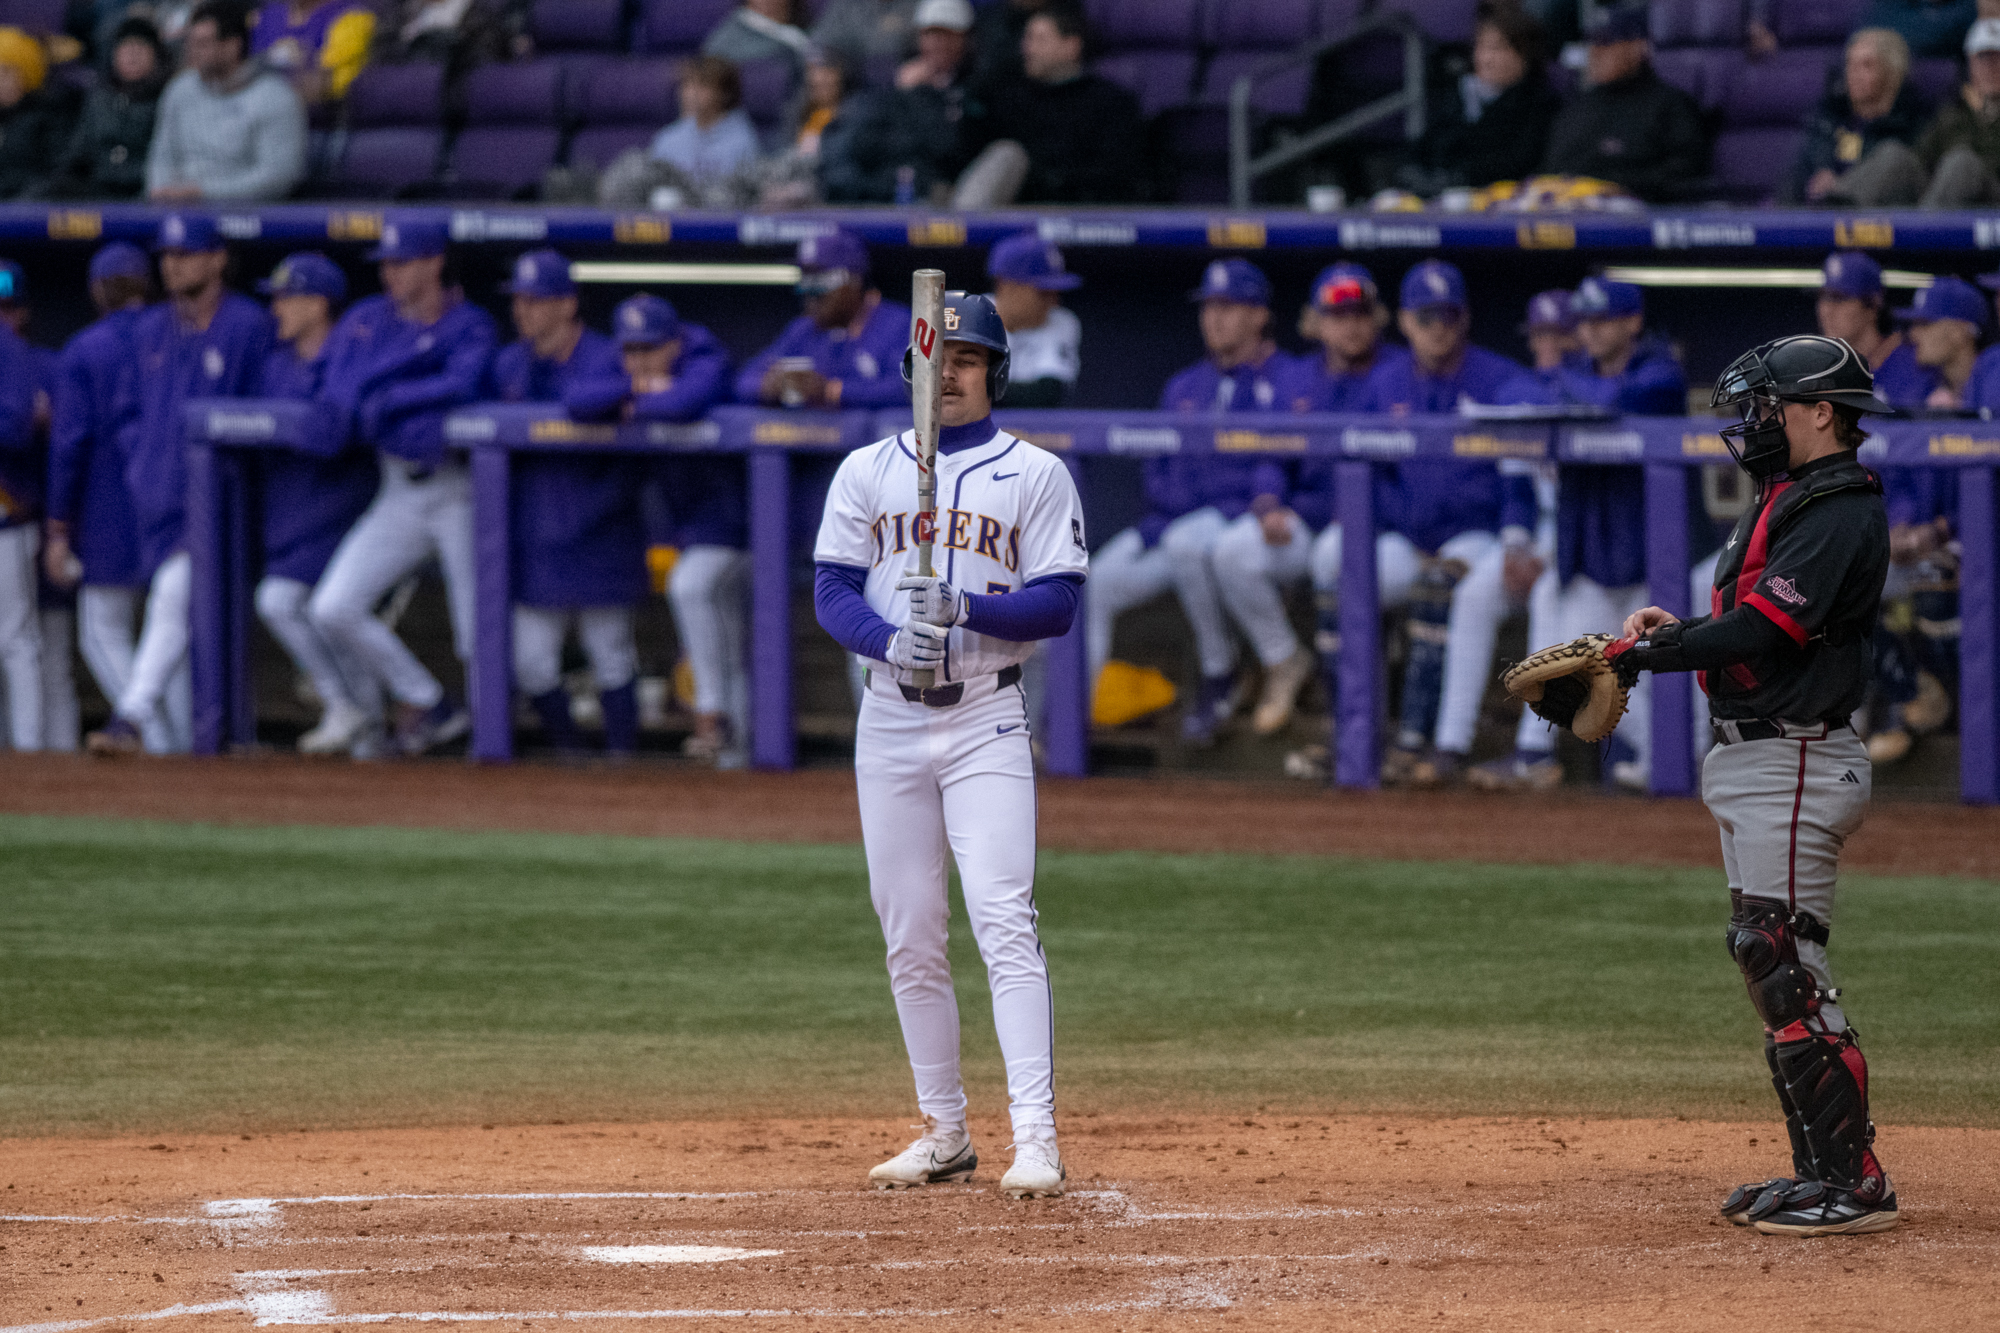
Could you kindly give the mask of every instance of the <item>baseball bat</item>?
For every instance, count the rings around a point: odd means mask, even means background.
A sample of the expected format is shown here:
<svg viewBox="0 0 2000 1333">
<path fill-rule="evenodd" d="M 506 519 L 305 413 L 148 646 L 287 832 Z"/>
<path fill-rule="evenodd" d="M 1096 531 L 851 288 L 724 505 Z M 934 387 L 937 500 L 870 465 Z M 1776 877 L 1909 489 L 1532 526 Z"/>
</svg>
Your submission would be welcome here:
<svg viewBox="0 0 2000 1333">
<path fill-rule="evenodd" d="M 940 431 L 942 340 L 939 333 L 942 320 L 945 273 L 936 269 L 921 269 L 914 272 L 912 291 L 912 397 L 915 426 L 918 490 L 915 532 L 919 576 L 932 577 L 936 519 L 936 460 Z M 935 683 L 933 670 L 914 672 L 916 688 L 927 689 Z"/>
</svg>

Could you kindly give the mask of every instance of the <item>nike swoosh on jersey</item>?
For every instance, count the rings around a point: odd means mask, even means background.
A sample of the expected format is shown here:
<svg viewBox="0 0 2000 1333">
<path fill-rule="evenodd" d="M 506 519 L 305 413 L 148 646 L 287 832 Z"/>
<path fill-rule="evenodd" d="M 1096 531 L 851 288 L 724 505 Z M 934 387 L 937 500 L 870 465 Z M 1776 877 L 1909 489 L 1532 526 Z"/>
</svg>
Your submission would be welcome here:
<svg viewBox="0 0 2000 1333">
<path fill-rule="evenodd" d="M 994 474 L 991 479 L 994 482 L 1013 478 L 1021 474 L 1017 472 L 1009 474 Z"/>
<path fill-rule="evenodd" d="M 1001 726 L 996 728 L 996 734 L 1004 735 L 1020 728 L 1024 724 L 1013 724 L 1006 726 Z"/>
</svg>

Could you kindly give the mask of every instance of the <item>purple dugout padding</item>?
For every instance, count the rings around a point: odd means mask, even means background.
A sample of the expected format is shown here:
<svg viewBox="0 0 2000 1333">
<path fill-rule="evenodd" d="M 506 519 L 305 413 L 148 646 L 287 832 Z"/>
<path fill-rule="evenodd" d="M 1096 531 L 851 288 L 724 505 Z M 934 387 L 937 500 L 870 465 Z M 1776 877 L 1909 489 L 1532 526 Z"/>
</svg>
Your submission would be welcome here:
<svg viewBox="0 0 2000 1333">
<path fill-rule="evenodd" d="M 1090 589 L 1086 578 L 1069 633 L 1047 643 L 1043 714 L 1041 722 L 1045 770 L 1054 776 L 1083 777 L 1088 773 L 1088 744 L 1092 683 L 1088 680 L 1085 630 Z M 1073 457 L 1064 460 L 1081 496 L 1085 484 L 1080 463 Z"/>
<path fill-rule="evenodd" d="M 1209 416 L 1145 412 L 1020 411 L 998 413 L 999 425 L 1075 462 L 1079 456 L 1217 452 L 1341 457 L 1336 508 L 1344 529 L 1341 586 L 1342 656 L 1335 781 L 1348 787 L 1375 785 L 1382 693 L 1370 463 L 1420 455 L 1648 466 L 1648 578 L 1655 602 L 1678 613 L 1687 609 L 1686 467 L 1728 462 L 1714 418 L 1637 418 L 1582 424 L 1476 421 L 1452 416 L 1379 418 L 1332 414 Z M 649 453 L 704 451 L 747 452 L 751 495 L 753 763 L 779 770 L 793 766 L 789 504 L 791 452 L 845 452 L 909 425 L 907 413 L 787 413 L 748 408 L 720 408 L 709 421 L 685 426 L 579 426 L 549 406 L 498 406 L 461 411 L 447 425 L 452 440 L 473 451 L 481 575 L 474 679 L 475 756 L 499 760 L 509 753 L 510 690 L 484 684 L 510 680 L 511 607 L 506 596 L 506 460 L 514 451 L 551 449 Z M 2000 431 L 1980 422 L 1884 422 L 1861 456 L 1866 463 L 1965 468 L 1961 502 L 1963 655 L 1961 791 L 1966 802 L 2000 803 L 2000 578 L 1995 487 Z M 229 597 L 247 607 L 249 565 L 228 557 L 228 492 L 217 457 L 233 448 L 278 446 L 326 425 L 309 404 L 234 401 L 191 404 L 190 551 L 195 553 L 195 681 L 204 753 L 220 749 L 232 698 L 247 699 L 247 618 L 219 613 Z M 1082 773 L 1087 750 L 1089 701 L 1079 622 L 1070 635 L 1049 645 L 1049 686 L 1044 727 L 1051 772 Z M 1694 786 L 1687 698 L 1680 690 L 1655 690 L 1654 791 L 1690 793 Z"/>
<path fill-rule="evenodd" d="M 467 666 L 473 717 L 472 758 L 485 762 L 506 762 L 513 757 L 511 666 L 512 658 L 512 610 L 510 542 L 511 452 L 498 448 L 474 448 L 471 458 L 473 496 L 475 571 L 474 655 Z"/>
</svg>

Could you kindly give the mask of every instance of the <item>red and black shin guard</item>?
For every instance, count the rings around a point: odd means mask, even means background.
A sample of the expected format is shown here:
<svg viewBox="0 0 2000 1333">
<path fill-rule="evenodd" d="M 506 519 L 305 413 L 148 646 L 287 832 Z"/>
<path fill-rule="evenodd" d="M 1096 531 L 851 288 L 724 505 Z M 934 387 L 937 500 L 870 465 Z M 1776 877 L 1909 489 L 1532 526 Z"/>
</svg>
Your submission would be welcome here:
<svg viewBox="0 0 2000 1333">
<path fill-rule="evenodd" d="M 1767 1036 L 1767 1056 L 1793 1148 L 1795 1169 L 1801 1178 L 1815 1180 L 1850 1191 L 1862 1202 L 1875 1202 L 1887 1193 L 1886 1177 L 1873 1152 L 1874 1128 L 1868 1116 L 1867 1065 L 1852 1028 L 1830 1037 L 1815 1031 L 1803 1019 Z"/>
</svg>

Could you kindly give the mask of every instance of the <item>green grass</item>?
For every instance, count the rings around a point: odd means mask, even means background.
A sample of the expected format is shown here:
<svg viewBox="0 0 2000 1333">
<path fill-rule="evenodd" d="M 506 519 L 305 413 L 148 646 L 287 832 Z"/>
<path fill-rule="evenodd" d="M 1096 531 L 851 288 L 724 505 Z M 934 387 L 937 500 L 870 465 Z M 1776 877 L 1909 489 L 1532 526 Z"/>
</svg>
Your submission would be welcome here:
<svg viewBox="0 0 2000 1333">
<path fill-rule="evenodd" d="M 859 848 L 388 830 L 254 829 L 0 817 L 0 1134 L 751 1114 L 902 1113 L 911 1101 Z M 1069 1108 L 1402 1110 L 1766 1117 L 1770 1107 L 1753 1017 L 1720 942 L 1727 901 L 1716 873 L 1594 866 L 1530 867 L 1266 857 L 1043 853 L 1038 894 L 1057 995 L 1059 1091 Z M 1853 877 L 1844 885 L 1832 957 L 1871 1057 L 1880 1120 L 2000 1125 L 2000 886 L 1967 880 Z M 999 1110 L 1002 1088 L 978 961 L 956 904 L 953 941 L 976 1108 Z"/>
</svg>

